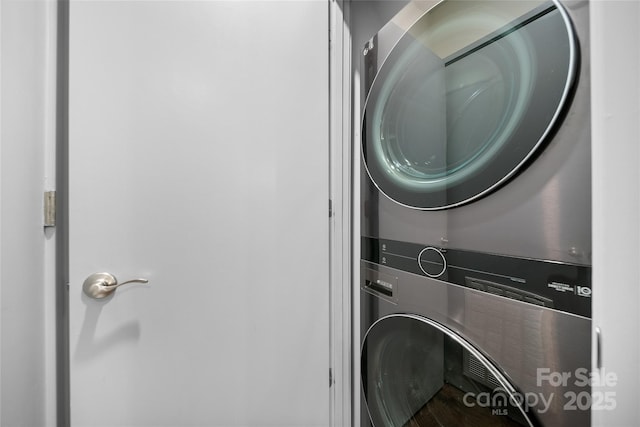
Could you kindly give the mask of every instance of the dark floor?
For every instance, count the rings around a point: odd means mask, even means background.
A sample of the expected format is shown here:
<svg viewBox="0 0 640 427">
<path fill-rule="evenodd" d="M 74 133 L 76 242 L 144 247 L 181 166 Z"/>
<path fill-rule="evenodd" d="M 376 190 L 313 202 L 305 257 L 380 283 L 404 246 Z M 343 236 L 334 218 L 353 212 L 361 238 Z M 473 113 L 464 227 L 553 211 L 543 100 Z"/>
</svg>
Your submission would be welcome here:
<svg viewBox="0 0 640 427">
<path fill-rule="evenodd" d="M 521 424 L 504 415 L 493 415 L 491 408 L 476 406 L 470 407 L 465 405 L 462 400 L 465 393 L 446 383 L 439 392 L 419 411 L 403 427 L 458 427 L 462 426 L 485 427 L 502 427 L 521 426 Z"/>
</svg>

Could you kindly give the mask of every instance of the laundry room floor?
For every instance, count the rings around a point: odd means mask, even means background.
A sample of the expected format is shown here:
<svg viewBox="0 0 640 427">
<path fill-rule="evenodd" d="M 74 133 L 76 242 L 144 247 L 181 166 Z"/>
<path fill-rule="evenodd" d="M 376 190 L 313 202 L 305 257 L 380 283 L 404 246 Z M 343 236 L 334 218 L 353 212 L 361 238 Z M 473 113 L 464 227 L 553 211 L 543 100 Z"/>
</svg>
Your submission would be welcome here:
<svg viewBox="0 0 640 427">
<path fill-rule="evenodd" d="M 403 427 L 458 427 L 462 425 L 466 426 L 481 427 L 501 427 L 522 426 L 507 416 L 497 416 L 492 414 L 490 408 L 477 406 L 471 407 L 464 405 L 463 400 L 464 392 L 446 383 L 439 392 L 418 412 Z"/>
</svg>

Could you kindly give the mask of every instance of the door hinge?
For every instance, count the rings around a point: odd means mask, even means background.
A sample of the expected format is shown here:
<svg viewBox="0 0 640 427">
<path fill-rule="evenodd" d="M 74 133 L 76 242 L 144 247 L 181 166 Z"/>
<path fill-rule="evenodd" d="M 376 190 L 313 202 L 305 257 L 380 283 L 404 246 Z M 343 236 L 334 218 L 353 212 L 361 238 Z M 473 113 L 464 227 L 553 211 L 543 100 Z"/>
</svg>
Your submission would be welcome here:
<svg viewBox="0 0 640 427">
<path fill-rule="evenodd" d="M 56 227 L 56 191 L 46 191 L 44 194 L 44 227 Z"/>
<path fill-rule="evenodd" d="M 329 370 L 329 387 L 332 387 L 334 383 L 333 372 L 331 368 Z"/>
<path fill-rule="evenodd" d="M 332 201 L 333 200 L 329 199 L 329 217 L 331 218 L 333 215 L 333 208 Z"/>
</svg>

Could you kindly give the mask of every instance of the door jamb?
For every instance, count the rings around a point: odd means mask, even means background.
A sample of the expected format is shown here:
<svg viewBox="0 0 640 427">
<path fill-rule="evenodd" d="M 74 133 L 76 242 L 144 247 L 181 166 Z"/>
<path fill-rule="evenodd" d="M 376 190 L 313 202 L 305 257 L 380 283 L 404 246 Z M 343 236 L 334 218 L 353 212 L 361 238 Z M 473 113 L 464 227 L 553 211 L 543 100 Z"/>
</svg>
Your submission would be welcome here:
<svg viewBox="0 0 640 427">
<path fill-rule="evenodd" d="M 56 415 L 58 427 L 70 427 L 70 410 L 69 327 L 68 302 L 69 270 L 69 249 L 68 186 L 69 182 L 68 169 L 68 113 L 69 77 L 69 0 L 57 0 L 56 87 L 56 117 L 55 154 L 56 206 L 55 283 L 56 340 Z"/>
<path fill-rule="evenodd" d="M 350 4 L 349 0 L 329 0 L 329 141 L 330 219 L 330 358 L 330 426 L 353 426 L 353 405 L 352 318 L 352 229 L 353 225 L 352 208 L 353 191 L 352 168 L 353 149 L 351 134 L 351 35 L 348 27 Z"/>
</svg>

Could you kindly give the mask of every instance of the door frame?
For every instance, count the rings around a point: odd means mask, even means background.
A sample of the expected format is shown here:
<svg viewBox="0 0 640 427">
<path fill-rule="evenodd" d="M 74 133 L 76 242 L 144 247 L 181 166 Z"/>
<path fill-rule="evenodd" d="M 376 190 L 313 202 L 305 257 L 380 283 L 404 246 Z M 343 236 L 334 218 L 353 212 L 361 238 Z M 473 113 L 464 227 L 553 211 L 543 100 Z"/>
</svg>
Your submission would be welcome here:
<svg viewBox="0 0 640 427">
<path fill-rule="evenodd" d="M 330 371 L 328 375 L 330 399 L 330 411 L 329 418 L 331 426 L 353 426 L 353 410 L 352 337 L 352 229 L 353 225 L 352 208 L 352 168 L 353 150 L 351 134 L 351 40 L 349 30 L 349 0 L 326 0 L 329 11 L 329 50 L 328 54 L 329 70 L 329 104 L 326 109 L 329 116 L 329 145 L 328 149 L 330 189 L 329 212 L 330 230 L 329 243 L 329 283 Z M 55 51 L 55 136 L 52 149 L 55 154 L 53 173 L 55 177 L 56 209 L 55 244 L 51 246 L 50 256 L 55 258 L 54 278 L 48 277 L 55 289 L 54 300 L 45 302 L 51 306 L 55 306 L 55 373 L 51 374 L 55 383 L 55 395 L 48 394 L 54 402 L 48 402 L 51 418 L 58 427 L 70 426 L 69 312 L 68 308 L 69 270 L 69 230 L 68 199 L 69 188 L 68 165 L 69 152 L 68 145 L 69 33 L 70 0 L 55 0 L 57 12 L 50 20 L 57 40 L 52 41 L 51 49 Z"/>
<path fill-rule="evenodd" d="M 68 147 L 69 65 L 69 20 L 70 0 L 56 0 L 57 6 L 56 24 L 57 28 L 57 37 L 55 45 L 56 53 L 56 135 L 55 139 L 56 215 L 55 272 L 55 300 L 56 322 L 56 393 L 54 406 L 56 410 L 56 427 L 65 427 L 70 425 L 70 386 L 69 313 L 69 224 L 68 206 L 69 180 L 68 167 L 69 151 Z"/>
<path fill-rule="evenodd" d="M 354 300 L 352 260 L 353 246 L 353 205 L 354 201 L 353 166 L 354 146 L 352 136 L 352 91 L 351 36 L 349 26 L 350 0 L 329 0 L 329 92 L 330 198 L 329 204 L 330 230 L 330 363 L 330 426 L 355 426 L 353 415 L 354 389 L 352 340 L 354 336 L 353 331 L 353 308 Z"/>
</svg>

